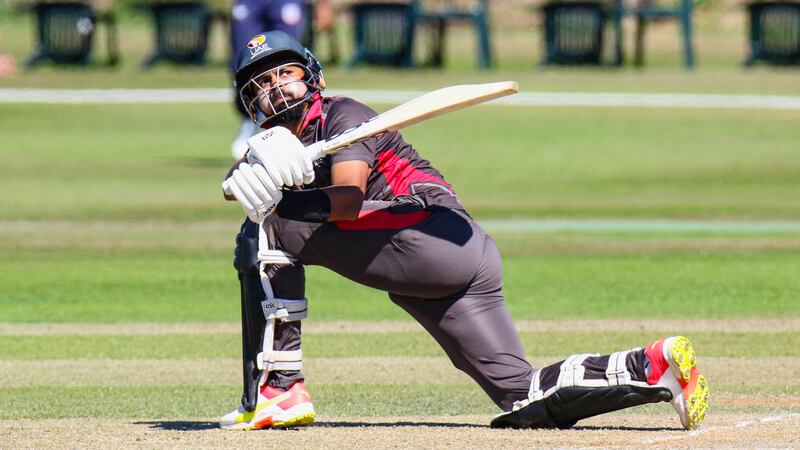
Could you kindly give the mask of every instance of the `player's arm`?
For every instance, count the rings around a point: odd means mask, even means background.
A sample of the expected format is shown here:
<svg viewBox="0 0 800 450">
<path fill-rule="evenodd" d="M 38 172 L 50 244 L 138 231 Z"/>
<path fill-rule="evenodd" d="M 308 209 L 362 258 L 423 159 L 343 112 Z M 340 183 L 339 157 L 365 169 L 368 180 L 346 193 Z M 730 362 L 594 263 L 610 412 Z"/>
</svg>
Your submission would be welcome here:
<svg viewBox="0 0 800 450">
<path fill-rule="evenodd" d="M 370 168 L 367 163 L 359 160 L 338 162 L 332 166 L 332 185 L 322 189 L 328 196 L 330 203 L 330 211 L 329 221 L 348 220 L 355 220 L 363 204 Z"/>
<path fill-rule="evenodd" d="M 318 222 L 346 220 L 353 220 L 357 218 L 363 202 L 369 170 L 369 166 L 363 161 L 345 161 L 332 165 L 332 185 L 324 188 L 288 191 L 284 191 L 282 200 L 278 205 L 276 210 L 279 217 L 291 220 Z"/>
</svg>

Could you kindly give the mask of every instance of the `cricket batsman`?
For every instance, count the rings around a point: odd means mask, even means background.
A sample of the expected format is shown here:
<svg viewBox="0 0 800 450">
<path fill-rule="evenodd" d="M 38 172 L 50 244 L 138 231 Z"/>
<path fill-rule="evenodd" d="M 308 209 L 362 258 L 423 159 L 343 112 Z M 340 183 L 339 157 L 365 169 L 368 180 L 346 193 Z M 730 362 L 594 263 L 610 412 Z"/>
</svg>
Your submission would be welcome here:
<svg viewBox="0 0 800 450">
<path fill-rule="evenodd" d="M 490 420 L 493 428 L 568 428 L 582 419 L 628 407 L 670 401 L 686 430 L 698 427 L 706 414 L 709 388 L 705 377 L 697 371 L 695 352 L 688 338 L 677 336 L 657 340 L 642 348 L 634 348 L 603 355 L 584 352 L 539 369 L 530 366 L 503 300 L 500 255 L 493 239 L 471 218 L 446 178 L 396 132 L 383 134 L 313 162 L 304 154 L 303 148 L 354 127 L 377 115 L 370 107 L 346 97 L 323 97 L 325 83 L 321 67 L 313 54 L 284 32 L 272 31 L 255 35 L 239 53 L 235 82 L 240 101 L 255 123 L 266 130 L 249 139 L 249 152 L 230 170 L 225 182 L 232 194 L 225 197 L 239 201 L 248 216 L 237 238 L 235 265 L 239 272 L 243 321 L 244 393 L 241 406 L 219 419 L 222 429 L 254 429 L 312 424 L 316 414 L 302 375 L 301 322 L 307 315 L 303 266 L 318 264 L 358 283 L 387 292 L 390 299 L 417 320 L 441 346 L 455 367 L 469 375 L 502 411 Z"/>
</svg>

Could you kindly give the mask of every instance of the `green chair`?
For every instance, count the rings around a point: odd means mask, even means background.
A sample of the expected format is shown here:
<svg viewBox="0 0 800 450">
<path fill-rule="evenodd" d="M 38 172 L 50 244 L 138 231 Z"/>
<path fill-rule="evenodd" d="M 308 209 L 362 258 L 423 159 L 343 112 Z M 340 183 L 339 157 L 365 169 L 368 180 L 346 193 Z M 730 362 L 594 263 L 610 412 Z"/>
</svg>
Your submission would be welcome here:
<svg viewBox="0 0 800 450">
<path fill-rule="evenodd" d="M 750 67 L 758 61 L 779 65 L 800 65 L 800 3 L 783 1 L 770 1 L 766 2 L 755 2 L 747 5 L 750 26 L 749 28 L 750 54 L 744 65 Z"/>
<path fill-rule="evenodd" d="M 60 1 L 56 2 L 38 2 L 32 5 L 35 16 L 36 25 L 34 51 L 33 55 L 26 61 L 25 67 L 30 69 L 46 61 L 62 64 L 79 65 L 87 65 L 90 60 L 96 28 L 99 23 L 104 23 L 107 28 L 107 35 L 108 65 L 115 65 L 118 61 L 118 55 L 116 43 L 116 31 L 112 14 L 98 15 L 90 5 L 82 2 Z"/>
<path fill-rule="evenodd" d="M 162 60 L 184 65 L 202 65 L 206 63 L 212 18 L 212 12 L 205 2 L 191 1 L 160 1 L 148 5 L 154 21 L 154 30 L 155 48 L 149 57 L 144 60 L 141 65 L 144 70 L 150 68 L 158 62 Z"/>
<path fill-rule="evenodd" d="M 477 67 L 481 69 L 489 69 L 493 63 L 490 38 L 489 13 L 488 0 L 440 0 L 436 2 L 421 0 L 413 0 L 413 4 L 418 24 L 430 26 L 433 30 L 430 64 L 440 67 L 443 63 L 444 45 L 447 27 L 454 24 L 464 23 L 473 26 L 476 35 Z"/>
<path fill-rule="evenodd" d="M 695 64 L 693 45 L 692 17 L 694 5 L 694 0 L 671 0 L 675 3 L 668 5 L 658 3 L 654 0 L 641 0 L 638 4 L 627 11 L 630 15 L 634 16 L 636 20 L 634 65 L 641 67 L 644 63 L 644 43 L 646 28 L 650 22 L 660 21 L 673 19 L 678 21 L 681 29 L 684 59 L 684 65 L 686 69 L 692 69 Z"/>
<path fill-rule="evenodd" d="M 354 51 L 352 59 L 348 64 L 350 68 L 363 64 L 369 64 L 402 67 L 411 67 L 414 32 L 416 23 L 413 3 L 376 2 L 352 4 L 351 8 L 354 24 Z"/>
<path fill-rule="evenodd" d="M 544 55 L 540 63 L 541 66 L 553 64 L 591 64 L 598 65 L 602 63 L 606 17 L 605 9 L 602 3 L 598 1 L 556 1 L 545 4 L 542 8 L 544 19 Z"/>
</svg>

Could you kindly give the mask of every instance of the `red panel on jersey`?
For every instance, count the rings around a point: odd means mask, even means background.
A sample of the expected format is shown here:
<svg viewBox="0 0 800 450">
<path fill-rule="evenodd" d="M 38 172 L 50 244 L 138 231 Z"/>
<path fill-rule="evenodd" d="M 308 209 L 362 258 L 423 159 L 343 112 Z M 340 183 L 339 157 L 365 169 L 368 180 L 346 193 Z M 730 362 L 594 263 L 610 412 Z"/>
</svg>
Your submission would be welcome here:
<svg viewBox="0 0 800 450">
<path fill-rule="evenodd" d="M 428 211 L 416 211 L 412 213 L 393 213 L 387 210 L 367 210 L 360 211 L 357 219 L 350 221 L 337 221 L 336 224 L 339 229 L 346 230 L 392 230 L 403 229 L 417 224 L 423 221 L 431 213 Z"/>
<path fill-rule="evenodd" d="M 450 185 L 440 178 L 422 171 L 412 166 L 408 160 L 403 159 L 394 153 L 392 149 L 380 153 L 376 170 L 380 173 L 384 175 L 387 183 L 391 188 L 395 196 L 409 194 L 411 184 L 421 182 L 430 182 L 443 185 L 450 188 Z"/>
</svg>

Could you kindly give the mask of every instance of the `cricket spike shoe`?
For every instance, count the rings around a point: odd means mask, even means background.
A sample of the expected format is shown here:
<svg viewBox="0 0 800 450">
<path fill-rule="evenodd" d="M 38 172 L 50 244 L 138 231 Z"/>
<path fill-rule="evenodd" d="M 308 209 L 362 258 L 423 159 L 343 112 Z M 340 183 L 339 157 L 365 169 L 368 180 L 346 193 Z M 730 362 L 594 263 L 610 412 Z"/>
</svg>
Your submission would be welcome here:
<svg viewBox="0 0 800 450">
<path fill-rule="evenodd" d="M 676 410 L 685 429 L 690 430 L 698 428 L 704 419 L 708 406 L 709 387 L 706 378 L 697 371 L 696 364 L 696 355 L 692 344 L 685 336 L 675 336 L 656 341 L 650 344 L 644 352 L 650 363 L 650 372 L 647 380 L 647 384 L 664 386 L 670 389 L 673 395 L 671 403 Z"/>
<path fill-rule="evenodd" d="M 242 406 L 220 418 L 220 427 L 224 429 L 237 430 L 250 430 L 268 428 L 281 428 L 305 426 L 314 422 L 315 418 L 314 408 L 306 387 L 302 382 L 297 382 L 288 390 L 265 385 L 261 387 L 254 411 L 250 412 L 244 410 Z"/>
</svg>

